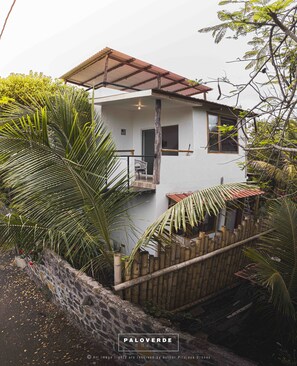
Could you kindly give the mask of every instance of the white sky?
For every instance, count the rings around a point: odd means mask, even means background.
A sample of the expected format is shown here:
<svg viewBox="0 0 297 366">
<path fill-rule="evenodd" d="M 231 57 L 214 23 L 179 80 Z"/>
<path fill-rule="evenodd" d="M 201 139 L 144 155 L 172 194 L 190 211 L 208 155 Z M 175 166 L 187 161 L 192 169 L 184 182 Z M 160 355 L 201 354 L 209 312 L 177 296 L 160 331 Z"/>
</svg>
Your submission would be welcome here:
<svg viewBox="0 0 297 366">
<path fill-rule="evenodd" d="M 191 79 L 211 80 L 224 75 L 237 82 L 244 80 L 243 65 L 226 63 L 243 55 L 246 48 L 245 41 L 224 40 L 219 45 L 215 44 L 210 34 L 200 34 L 197 29 L 218 23 L 217 14 L 219 0 L 72 0 L 17 0 L 9 19 L 0 44 L 0 76 L 5 77 L 13 72 L 26 73 L 32 70 L 54 77 L 60 76 L 106 46 L 151 63 Z M 1 0 L 0 5 L 0 27 L 2 27 L 5 17 L 13 0 Z M 217 91 L 214 83 L 214 91 L 210 93 L 209 99 L 216 99 Z M 249 103 L 241 102 L 244 106 Z"/>
</svg>

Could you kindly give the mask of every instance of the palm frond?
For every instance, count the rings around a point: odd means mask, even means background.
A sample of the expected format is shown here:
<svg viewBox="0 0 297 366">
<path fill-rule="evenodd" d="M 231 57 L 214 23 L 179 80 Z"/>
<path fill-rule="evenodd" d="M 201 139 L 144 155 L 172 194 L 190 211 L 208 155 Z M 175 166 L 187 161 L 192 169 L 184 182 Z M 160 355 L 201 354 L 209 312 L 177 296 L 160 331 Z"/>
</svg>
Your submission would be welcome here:
<svg viewBox="0 0 297 366">
<path fill-rule="evenodd" d="M 83 94 L 66 91 L 53 97 L 45 96 L 41 106 L 36 105 L 36 111 L 24 109 L 25 115 L 21 116 L 22 109 L 18 109 L 19 115 L 12 114 L 9 120 L 5 114 L 6 122 L 0 126 L 0 146 L 2 158 L 0 173 L 5 186 L 11 190 L 12 201 L 11 208 L 18 218 L 13 225 L 2 217 L 0 228 L 1 242 L 13 242 L 14 235 L 20 236 L 24 243 L 31 240 L 31 245 L 40 245 L 52 248 L 74 263 L 84 266 L 88 263 L 95 267 L 95 257 L 101 267 L 104 260 L 107 267 L 112 268 L 112 261 L 110 253 L 114 250 L 111 235 L 113 231 L 126 225 L 125 217 L 131 195 L 127 189 L 126 173 L 120 171 L 114 143 L 101 122 L 93 120 L 93 108 Z"/>
<path fill-rule="evenodd" d="M 232 200 L 236 194 L 244 189 L 253 190 L 257 188 L 244 183 L 231 183 L 203 189 L 195 192 L 170 208 L 163 214 L 152 224 L 145 231 L 133 250 L 132 257 L 140 247 L 152 246 L 154 249 L 160 240 L 170 241 L 173 233 L 177 232 L 181 229 L 186 231 L 187 225 L 193 227 L 204 221 L 206 213 L 214 216 L 218 215 L 221 209 L 225 208 L 228 200 Z"/>
<path fill-rule="evenodd" d="M 245 253 L 256 265 L 257 272 L 255 278 L 260 285 L 268 288 L 271 295 L 271 301 L 279 312 L 291 318 L 295 318 L 295 314 L 294 303 L 297 299 L 297 204 L 287 199 L 281 199 L 281 200 L 271 203 L 268 210 L 268 225 L 274 229 L 274 231 L 261 237 L 261 240 L 256 249 L 248 248 Z"/>
</svg>

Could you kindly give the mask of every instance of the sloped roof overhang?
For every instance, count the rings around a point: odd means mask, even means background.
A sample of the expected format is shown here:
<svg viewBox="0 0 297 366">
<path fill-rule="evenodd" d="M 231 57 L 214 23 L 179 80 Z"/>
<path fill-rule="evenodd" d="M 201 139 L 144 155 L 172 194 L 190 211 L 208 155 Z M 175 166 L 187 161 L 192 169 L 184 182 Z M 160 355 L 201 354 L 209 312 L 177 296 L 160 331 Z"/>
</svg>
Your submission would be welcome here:
<svg viewBox="0 0 297 366">
<path fill-rule="evenodd" d="M 125 54 L 107 47 L 60 77 L 67 82 L 91 89 L 97 89 L 101 87 L 107 87 L 127 92 L 154 89 L 175 93 L 186 96 L 190 96 L 207 92 L 213 89 L 203 85 L 192 81 L 184 77 Z"/>
<path fill-rule="evenodd" d="M 231 196 L 233 197 L 229 199 L 230 201 L 233 200 L 255 196 L 261 195 L 265 193 L 265 192 L 259 189 L 255 188 L 256 189 L 243 189 L 239 191 L 238 191 Z M 194 192 L 187 192 L 185 193 L 170 193 L 166 195 L 168 198 L 176 203 L 191 195 Z"/>
</svg>

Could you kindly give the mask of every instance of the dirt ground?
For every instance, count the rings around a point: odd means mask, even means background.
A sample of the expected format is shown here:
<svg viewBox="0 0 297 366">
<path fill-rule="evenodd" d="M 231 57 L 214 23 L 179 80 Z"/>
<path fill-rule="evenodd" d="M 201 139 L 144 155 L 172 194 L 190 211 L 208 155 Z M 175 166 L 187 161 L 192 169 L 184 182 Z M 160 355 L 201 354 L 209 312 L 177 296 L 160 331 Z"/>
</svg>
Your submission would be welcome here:
<svg viewBox="0 0 297 366">
<path fill-rule="evenodd" d="M 53 304 L 47 300 L 45 296 L 28 277 L 25 273 L 13 264 L 13 255 L 6 253 L 0 253 L 0 366 L 32 366 L 36 365 L 41 366 L 46 365 L 65 366 L 63 365 L 78 366 L 104 365 L 112 366 L 117 364 L 108 354 L 100 345 L 94 343 L 83 334 L 78 331 L 67 319 L 65 315 Z"/>
</svg>

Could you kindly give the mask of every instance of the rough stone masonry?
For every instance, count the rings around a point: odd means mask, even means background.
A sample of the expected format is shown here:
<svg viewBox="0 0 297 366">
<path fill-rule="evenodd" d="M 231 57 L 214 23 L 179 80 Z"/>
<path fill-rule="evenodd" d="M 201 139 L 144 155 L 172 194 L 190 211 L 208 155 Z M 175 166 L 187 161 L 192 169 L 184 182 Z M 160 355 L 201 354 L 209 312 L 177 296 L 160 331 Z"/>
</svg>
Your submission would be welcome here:
<svg viewBox="0 0 297 366">
<path fill-rule="evenodd" d="M 75 325 L 86 332 L 107 349 L 107 355 L 111 355 L 124 363 L 128 356 L 133 361 L 129 363 L 141 364 L 152 358 L 160 359 L 163 365 L 169 363 L 174 359 L 182 365 L 195 365 L 250 366 L 254 364 L 235 355 L 223 348 L 213 345 L 202 339 L 197 339 L 187 334 L 165 326 L 152 317 L 144 313 L 141 309 L 119 297 L 85 274 L 75 269 L 53 252 L 44 251 L 42 264 L 35 263 L 31 266 L 26 265 L 25 269 L 29 275 L 38 285 L 45 286 L 52 296 L 52 300 L 62 308 Z M 118 339 L 123 333 L 152 334 L 178 334 L 179 340 L 179 352 L 169 352 L 176 349 L 172 342 L 159 342 L 158 344 L 150 345 L 137 342 L 129 344 L 130 351 L 119 352 Z M 156 352 L 152 352 L 149 348 L 153 348 Z"/>
</svg>

